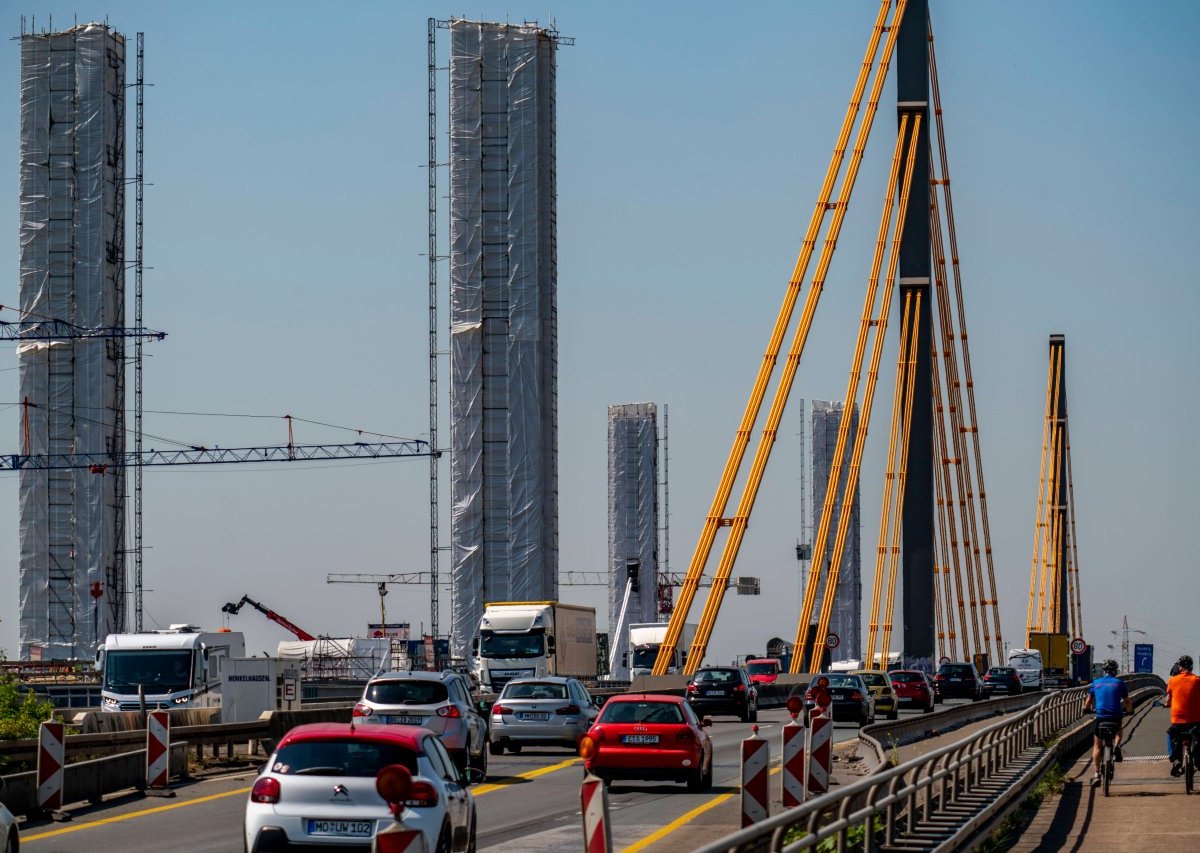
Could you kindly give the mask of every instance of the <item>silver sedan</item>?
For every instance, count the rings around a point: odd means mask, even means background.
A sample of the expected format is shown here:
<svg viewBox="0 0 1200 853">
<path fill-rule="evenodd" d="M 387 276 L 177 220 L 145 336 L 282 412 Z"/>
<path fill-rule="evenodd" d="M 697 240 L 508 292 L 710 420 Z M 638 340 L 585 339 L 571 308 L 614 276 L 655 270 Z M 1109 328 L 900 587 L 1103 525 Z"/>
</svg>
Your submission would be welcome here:
<svg viewBox="0 0 1200 853">
<path fill-rule="evenodd" d="M 573 678 L 552 677 L 516 679 L 507 683 L 491 710 L 490 722 L 491 754 L 500 756 L 506 748 L 515 754 L 524 746 L 563 746 L 575 748 L 598 714 L 598 707 L 581 682 Z"/>
</svg>

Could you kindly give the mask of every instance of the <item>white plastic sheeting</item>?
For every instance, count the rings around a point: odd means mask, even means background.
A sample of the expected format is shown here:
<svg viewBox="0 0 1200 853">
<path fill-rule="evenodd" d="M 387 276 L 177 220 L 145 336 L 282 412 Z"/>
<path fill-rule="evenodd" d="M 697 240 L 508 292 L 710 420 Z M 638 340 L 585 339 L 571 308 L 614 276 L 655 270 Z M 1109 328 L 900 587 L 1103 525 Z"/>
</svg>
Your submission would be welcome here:
<svg viewBox="0 0 1200 853">
<path fill-rule="evenodd" d="M 27 321 L 49 316 L 86 327 L 124 326 L 124 166 L 125 40 L 105 24 L 84 24 L 66 32 L 24 35 L 21 39 L 20 238 L 20 305 Z M 123 475 L 74 469 L 22 470 L 20 474 L 20 655 L 25 659 L 36 646 L 43 658 L 91 657 L 98 637 L 124 627 Z M 19 345 L 20 397 L 30 402 L 19 439 L 24 453 L 49 454 L 124 452 L 123 339 L 94 338 Z M 96 600 L 89 593 L 97 582 L 102 595 Z"/>
<path fill-rule="evenodd" d="M 862 589 L 860 496 L 856 489 L 850 507 L 851 517 L 829 629 L 838 635 L 840 643 L 833 655 L 841 659 L 860 659 L 862 654 Z M 813 531 L 819 527 L 840 422 L 844 413 L 844 403 L 813 400 L 812 408 Z M 826 553 L 819 559 L 814 555 L 813 567 L 828 566 L 832 560 L 835 535 L 843 505 L 843 495 L 858 422 L 858 412 L 856 407 L 851 418 L 850 435 L 846 450 L 847 463 L 842 466 L 837 503 L 834 507 Z M 825 600 L 827 573 L 823 571 L 817 604 L 817 613 Z"/>
<path fill-rule="evenodd" d="M 555 87 L 555 38 L 538 26 L 450 21 L 451 386 L 453 654 L 463 657 L 477 629 L 485 601 L 557 600 L 556 282 Z"/>
<path fill-rule="evenodd" d="M 619 662 L 627 649 L 627 632 L 615 630 L 631 568 L 639 581 L 630 596 L 625 624 L 658 622 L 660 618 L 657 612 L 658 458 L 657 407 L 653 402 L 608 406 L 608 487 L 609 619 L 610 647 L 616 650 L 613 660 Z"/>
<path fill-rule="evenodd" d="M 276 658 L 295 664 L 306 678 L 370 678 L 382 671 L 387 671 L 391 668 L 392 644 L 390 638 L 321 638 L 310 641 L 282 641 L 278 644 Z"/>
</svg>

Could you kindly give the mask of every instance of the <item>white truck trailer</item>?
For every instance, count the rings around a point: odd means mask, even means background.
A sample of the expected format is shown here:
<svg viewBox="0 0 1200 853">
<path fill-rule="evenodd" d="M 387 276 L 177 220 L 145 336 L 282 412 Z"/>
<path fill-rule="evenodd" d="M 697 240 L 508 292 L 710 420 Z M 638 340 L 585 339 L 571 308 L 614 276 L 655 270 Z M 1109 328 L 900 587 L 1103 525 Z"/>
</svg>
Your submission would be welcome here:
<svg viewBox="0 0 1200 853">
<path fill-rule="evenodd" d="M 474 669 L 482 689 L 497 692 L 509 681 L 515 678 L 553 675 L 574 677 L 593 684 L 597 679 L 596 613 L 594 608 L 553 602 L 500 602 L 486 604 L 474 646 Z"/>
<path fill-rule="evenodd" d="M 178 623 L 163 631 L 108 635 L 97 653 L 96 666 L 101 673 L 101 709 L 108 712 L 141 710 L 144 696 L 146 710 L 222 707 L 222 722 L 241 722 L 258 718 L 262 711 L 274 708 L 276 670 L 274 666 L 262 663 L 270 659 L 246 659 L 244 634 L 237 632 L 206 632 L 195 626 Z"/>
<path fill-rule="evenodd" d="M 667 632 L 668 624 L 664 623 L 634 623 L 629 626 L 628 635 L 628 662 L 631 679 L 638 676 L 651 674 Z M 682 630 L 671 662 L 666 673 L 673 674 L 681 671 L 698 626 L 693 623 L 685 623 Z"/>
<path fill-rule="evenodd" d="M 1041 690 L 1044 683 L 1044 674 L 1042 653 L 1039 649 L 1023 648 L 1013 648 L 1008 650 L 1007 665 L 1015 669 L 1021 681 L 1023 690 Z"/>
</svg>

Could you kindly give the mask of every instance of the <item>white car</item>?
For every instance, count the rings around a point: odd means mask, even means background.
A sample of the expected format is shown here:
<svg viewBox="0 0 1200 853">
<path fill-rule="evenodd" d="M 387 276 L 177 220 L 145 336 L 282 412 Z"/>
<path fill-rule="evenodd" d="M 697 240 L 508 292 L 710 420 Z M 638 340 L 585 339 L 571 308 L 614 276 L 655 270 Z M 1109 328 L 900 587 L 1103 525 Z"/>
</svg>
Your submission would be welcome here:
<svg viewBox="0 0 1200 853">
<path fill-rule="evenodd" d="M 4 844 L 3 849 L 4 853 L 17 853 L 20 846 L 16 817 L 0 802 L 0 839 Z M 0 776 L 0 792 L 4 786 L 4 780 Z"/>
<path fill-rule="evenodd" d="M 357 726 L 352 724 L 320 723 L 298 726 L 285 735 L 255 781 L 245 810 L 244 843 L 247 853 L 291 849 L 292 844 L 318 850 L 323 846 L 370 848 L 376 833 L 394 823 L 395 817 L 376 789 L 376 775 L 381 768 L 394 763 L 404 766 L 412 775 L 412 789 L 400 816 L 407 827 L 421 831 L 427 852 L 475 851 L 476 807 L 467 785 L 482 778 L 477 770 L 459 771 L 439 739 L 427 730 L 412 726 Z"/>
</svg>

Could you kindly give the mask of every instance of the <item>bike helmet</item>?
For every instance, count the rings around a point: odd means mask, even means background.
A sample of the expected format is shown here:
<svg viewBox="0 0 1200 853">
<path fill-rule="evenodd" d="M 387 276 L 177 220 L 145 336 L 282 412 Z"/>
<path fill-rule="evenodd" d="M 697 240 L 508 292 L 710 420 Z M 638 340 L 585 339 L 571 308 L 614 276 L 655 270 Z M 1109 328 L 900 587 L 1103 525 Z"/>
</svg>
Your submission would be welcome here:
<svg viewBox="0 0 1200 853">
<path fill-rule="evenodd" d="M 1118 665 L 1116 661 L 1109 659 L 1104 662 L 1102 666 L 1103 672 L 1107 675 L 1115 675 L 1118 671 Z"/>
<path fill-rule="evenodd" d="M 1193 660 L 1191 656 L 1183 655 L 1178 659 L 1178 665 L 1182 670 L 1193 671 Z"/>
</svg>

